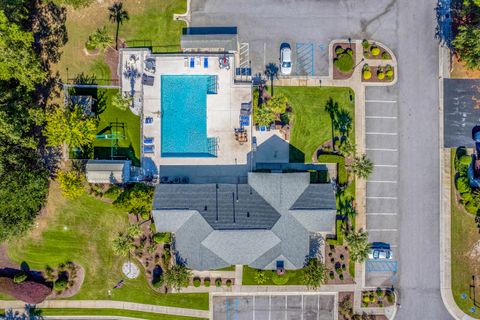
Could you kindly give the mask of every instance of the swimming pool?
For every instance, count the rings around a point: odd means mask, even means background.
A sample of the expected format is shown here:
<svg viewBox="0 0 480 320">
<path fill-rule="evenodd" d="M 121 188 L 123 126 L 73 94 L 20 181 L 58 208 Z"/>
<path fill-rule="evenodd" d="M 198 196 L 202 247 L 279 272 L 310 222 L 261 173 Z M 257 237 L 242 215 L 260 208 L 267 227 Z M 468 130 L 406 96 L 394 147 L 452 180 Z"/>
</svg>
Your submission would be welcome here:
<svg viewBox="0 0 480 320">
<path fill-rule="evenodd" d="M 207 113 L 206 106 L 208 85 L 211 77 L 207 75 L 161 75 L 161 149 L 162 157 L 214 157 L 215 153 L 212 138 L 207 138 Z"/>
</svg>

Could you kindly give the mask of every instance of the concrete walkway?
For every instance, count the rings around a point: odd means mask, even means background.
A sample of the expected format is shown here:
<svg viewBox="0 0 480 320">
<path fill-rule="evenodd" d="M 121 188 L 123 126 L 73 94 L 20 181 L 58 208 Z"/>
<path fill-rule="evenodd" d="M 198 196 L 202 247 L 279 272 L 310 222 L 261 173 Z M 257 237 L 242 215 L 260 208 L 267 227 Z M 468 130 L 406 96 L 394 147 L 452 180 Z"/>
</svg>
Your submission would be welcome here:
<svg viewBox="0 0 480 320">
<path fill-rule="evenodd" d="M 205 310 L 199 310 L 183 308 L 171 307 L 128 302 L 107 300 L 48 300 L 36 305 L 37 308 L 88 308 L 86 309 L 95 308 L 105 308 L 129 310 L 154 313 L 202 318 L 209 318 L 209 311 Z M 24 302 L 16 300 L 9 301 L 1 300 L 0 303 L 0 309 L 22 309 L 26 306 Z"/>
</svg>

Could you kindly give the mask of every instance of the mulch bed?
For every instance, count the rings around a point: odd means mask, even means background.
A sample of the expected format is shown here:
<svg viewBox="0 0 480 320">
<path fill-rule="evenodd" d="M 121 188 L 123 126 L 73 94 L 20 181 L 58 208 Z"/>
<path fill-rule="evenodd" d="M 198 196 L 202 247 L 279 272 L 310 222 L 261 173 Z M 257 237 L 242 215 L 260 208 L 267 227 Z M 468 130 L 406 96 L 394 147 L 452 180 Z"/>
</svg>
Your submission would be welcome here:
<svg viewBox="0 0 480 320">
<path fill-rule="evenodd" d="M 386 295 L 387 290 L 382 290 L 382 294 L 380 296 L 376 293 L 376 289 L 372 291 L 363 291 L 362 294 L 362 307 L 374 308 L 383 307 L 387 307 L 392 305 L 395 303 L 394 296 L 391 297 L 393 298 L 392 302 L 389 302 Z M 367 295 L 376 297 L 374 302 L 368 302 L 368 306 L 364 301 L 364 296 Z"/>
<path fill-rule="evenodd" d="M 112 82 L 116 82 L 113 80 L 118 80 L 118 76 L 117 71 L 119 60 L 119 52 L 114 48 L 110 46 L 106 49 L 104 59 L 110 70 L 110 77 L 112 80 Z M 114 85 L 118 83 L 112 83 Z"/>
<path fill-rule="evenodd" d="M 385 83 L 392 82 L 395 77 L 395 68 L 393 67 L 391 67 L 393 72 L 393 76 L 391 79 L 387 79 L 387 77 L 386 77 L 382 80 L 378 79 L 377 74 L 377 72 L 379 68 L 378 66 L 370 66 L 370 71 L 372 75 L 372 76 L 370 79 L 366 80 L 363 78 L 363 72 L 362 75 L 362 82 L 376 82 Z M 383 69 L 385 70 L 384 66 Z"/>
<path fill-rule="evenodd" d="M 363 47 L 362 46 L 363 52 L 363 54 L 364 58 L 372 60 L 383 60 L 387 61 L 392 60 L 392 57 L 391 57 L 389 52 L 383 47 L 375 43 L 372 43 L 372 46 L 378 47 L 380 50 L 380 54 L 376 56 L 372 55 L 370 52 L 370 48 L 368 49 L 363 49 Z M 390 57 L 390 59 L 383 59 L 382 56 L 385 51 Z"/>
<path fill-rule="evenodd" d="M 76 276 L 74 280 L 74 284 L 70 287 L 66 289 L 59 293 L 52 291 L 52 294 L 47 298 L 49 299 L 68 298 L 73 296 L 77 294 L 83 284 L 85 277 L 85 272 L 84 268 L 80 265 L 75 263 L 76 269 L 77 267 Z"/>
<path fill-rule="evenodd" d="M 354 296 L 354 292 L 339 292 L 338 295 L 339 306 L 344 302 L 348 300 L 349 300 L 352 308 L 352 312 L 353 314 Z M 339 307 L 338 314 L 338 320 L 350 320 L 350 317 L 344 317 L 341 313 Z"/>
<path fill-rule="evenodd" d="M 351 284 L 355 283 L 354 280 L 349 273 L 349 254 L 346 246 L 335 246 L 327 244 L 325 248 L 325 264 L 328 271 L 326 284 Z M 333 279 L 330 277 L 333 272 Z M 341 274 L 344 277 L 341 280 Z"/>
<path fill-rule="evenodd" d="M 347 43 L 336 43 L 332 45 L 333 55 L 333 59 L 337 58 L 337 56 L 335 52 L 335 48 L 339 46 L 345 49 L 349 48 L 353 50 L 353 55 L 352 57 L 354 61 L 354 67 L 356 64 L 356 58 L 355 60 L 356 54 L 356 44 L 354 43 L 351 44 Z M 354 71 L 354 69 L 348 73 L 344 73 L 337 69 L 335 65 L 333 65 L 333 79 L 336 80 L 342 80 L 349 79 L 352 75 Z"/>
</svg>

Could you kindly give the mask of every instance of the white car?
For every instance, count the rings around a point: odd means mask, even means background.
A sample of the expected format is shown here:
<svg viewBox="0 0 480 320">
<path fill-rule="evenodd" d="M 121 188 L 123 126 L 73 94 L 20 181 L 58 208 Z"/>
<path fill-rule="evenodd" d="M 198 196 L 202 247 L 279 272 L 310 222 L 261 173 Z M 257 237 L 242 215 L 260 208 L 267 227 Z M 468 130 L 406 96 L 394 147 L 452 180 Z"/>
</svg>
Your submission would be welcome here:
<svg viewBox="0 0 480 320">
<path fill-rule="evenodd" d="M 290 75 L 292 71 L 292 61 L 291 48 L 289 44 L 287 43 L 283 43 L 280 48 L 280 70 L 281 74 L 286 75 Z"/>
<path fill-rule="evenodd" d="M 373 248 L 370 252 L 368 256 L 370 260 L 392 260 L 393 258 L 393 252 L 389 249 L 377 249 Z"/>
</svg>

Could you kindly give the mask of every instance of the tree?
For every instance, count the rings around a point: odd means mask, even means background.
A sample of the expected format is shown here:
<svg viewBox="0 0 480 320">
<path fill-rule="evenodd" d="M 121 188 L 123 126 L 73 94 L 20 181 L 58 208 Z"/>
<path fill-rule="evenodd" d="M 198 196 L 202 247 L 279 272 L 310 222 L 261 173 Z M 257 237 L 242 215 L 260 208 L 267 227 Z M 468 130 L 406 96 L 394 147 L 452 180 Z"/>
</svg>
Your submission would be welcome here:
<svg viewBox="0 0 480 320">
<path fill-rule="evenodd" d="M 119 28 L 121 24 L 125 21 L 129 20 L 129 16 L 127 11 L 123 9 L 123 3 L 121 2 L 116 2 L 111 6 L 109 8 L 109 18 L 112 23 L 116 23 L 115 45 L 115 49 L 118 50 L 118 40 Z"/>
<path fill-rule="evenodd" d="M 356 262 L 361 263 L 367 260 L 370 249 L 370 244 L 368 240 L 368 233 L 364 232 L 360 229 L 358 232 L 354 230 L 349 231 L 346 235 L 345 238 L 348 244 L 350 256 L 350 260 L 351 259 Z"/>
<path fill-rule="evenodd" d="M 132 238 L 134 239 L 137 238 L 143 234 L 143 232 L 141 229 L 139 224 L 137 223 L 133 224 L 131 224 L 127 229 L 127 235 Z"/>
<path fill-rule="evenodd" d="M 115 255 L 122 256 L 126 257 L 135 247 L 134 243 L 134 239 L 131 237 L 126 233 L 119 233 L 117 237 L 113 240 L 112 244 L 112 248 Z"/>
<path fill-rule="evenodd" d="M 340 133 L 344 136 L 348 135 L 348 133 L 351 129 L 353 124 L 351 116 L 348 112 L 348 111 L 342 109 L 342 110 L 338 111 L 335 118 L 335 125 L 336 129 L 340 131 Z"/>
<path fill-rule="evenodd" d="M 331 122 L 331 127 L 332 145 L 334 151 L 335 149 L 335 138 L 334 127 L 335 119 L 339 109 L 339 106 L 337 102 L 336 102 L 330 97 L 327 102 L 325 106 L 325 111 L 329 114 Z"/>
<path fill-rule="evenodd" d="M 0 80 L 11 80 L 18 81 L 18 84 L 25 87 L 29 90 L 33 90 L 35 85 L 44 81 L 46 77 L 46 73 L 42 70 L 40 62 L 33 49 L 34 38 L 32 33 L 28 32 L 22 31 L 20 26 L 14 23 L 10 23 L 3 11 L 0 11 Z"/>
<path fill-rule="evenodd" d="M 187 287 L 189 282 L 189 277 L 191 276 L 191 272 L 183 265 L 177 264 L 166 270 L 164 276 L 165 284 L 169 287 L 174 289 L 179 292 L 182 287 Z"/>
<path fill-rule="evenodd" d="M 263 270 L 256 270 L 254 275 L 254 279 L 257 284 L 264 284 L 267 280 L 266 272 Z"/>
<path fill-rule="evenodd" d="M 273 89 L 274 85 L 273 84 L 274 78 L 278 78 L 278 73 L 279 69 L 277 65 L 274 63 L 270 63 L 265 66 L 265 70 L 264 73 L 267 78 L 269 78 L 271 85 L 271 95 L 273 98 Z"/>
<path fill-rule="evenodd" d="M 465 62 L 466 67 L 470 69 L 478 69 L 480 66 L 480 28 L 475 25 L 462 25 L 458 27 L 458 32 L 453 41 L 452 42 L 456 52 L 460 55 L 461 59 Z"/>
<path fill-rule="evenodd" d="M 104 51 L 110 44 L 113 40 L 111 36 L 109 35 L 105 26 L 102 28 L 97 28 L 97 30 L 90 35 L 86 43 L 87 50 L 88 49 L 100 49 Z"/>
<path fill-rule="evenodd" d="M 84 183 L 85 179 L 81 174 L 73 170 L 66 171 L 60 170 L 57 174 L 57 180 L 59 181 L 61 189 L 64 196 L 71 199 L 75 199 L 81 196 L 84 192 Z"/>
<path fill-rule="evenodd" d="M 138 183 L 129 188 L 128 188 L 121 193 L 113 203 L 116 206 L 125 209 L 130 213 L 138 215 L 142 215 L 149 214 L 152 209 L 153 195 L 154 188 L 141 183 Z"/>
<path fill-rule="evenodd" d="M 309 258 L 306 263 L 305 267 L 302 270 L 302 279 L 304 284 L 309 288 L 314 289 L 319 289 L 320 285 L 324 283 L 326 279 L 326 270 L 325 265 L 321 263 L 318 259 L 314 258 Z"/>
<path fill-rule="evenodd" d="M 63 108 L 56 108 L 47 115 L 47 122 L 44 133 L 47 138 L 47 142 L 49 146 L 59 146 L 64 143 L 71 147 L 83 147 L 91 144 L 96 140 L 97 124 L 97 120 L 92 117 L 84 116 L 82 109 L 78 106 L 74 106 L 73 109 Z"/>
<path fill-rule="evenodd" d="M 274 96 L 269 100 L 267 105 L 270 110 L 274 113 L 277 118 L 279 118 L 280 114 L 282 114 L 286 112 L 287 105 L 288 101 L 285 95 L 281 94 L 279 94 Z"/>
<path fill-rule="evenodd" d="M 132 100 L 133 99 L 124 97 L 121 93 L 118 93 L 118 94 L 112 97 L 111 104 L 117 108 L 123 111 L 125 111 L 128 109 L 132 102 Z"/>
<path fill-rule="evenodd" d="M 374 166 L 372 161 L 371 161 L 365 154 L 360 157 L 355 157 L 355 158 L 351 166 L 351 169 L 354 174 L 359 178 L 366 179 L 370 176 L 373 171 Z"/>
</svg>

